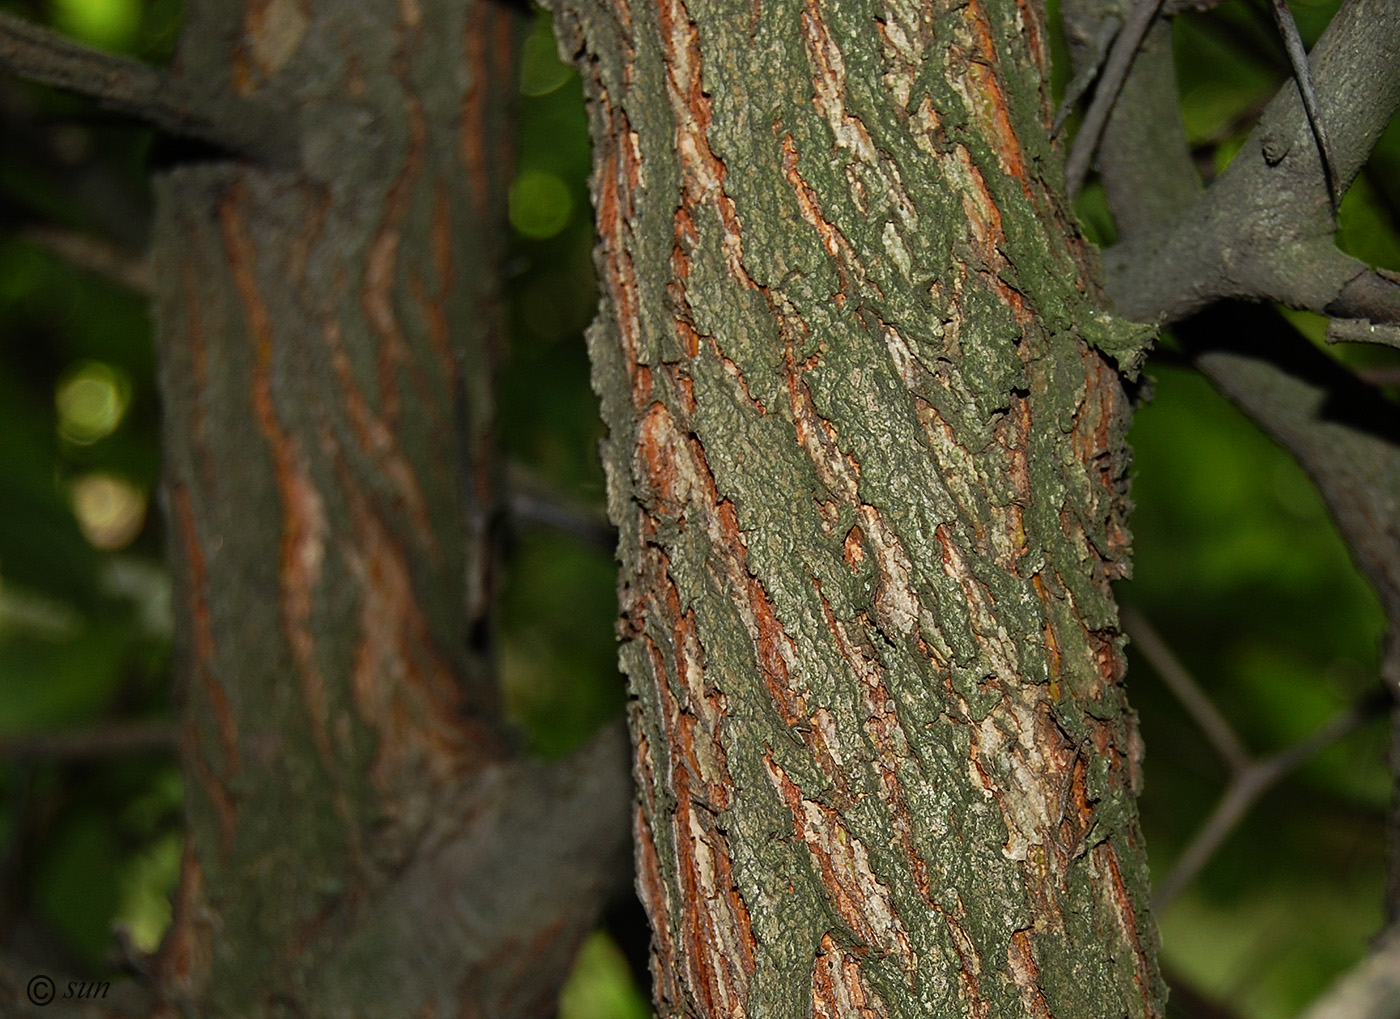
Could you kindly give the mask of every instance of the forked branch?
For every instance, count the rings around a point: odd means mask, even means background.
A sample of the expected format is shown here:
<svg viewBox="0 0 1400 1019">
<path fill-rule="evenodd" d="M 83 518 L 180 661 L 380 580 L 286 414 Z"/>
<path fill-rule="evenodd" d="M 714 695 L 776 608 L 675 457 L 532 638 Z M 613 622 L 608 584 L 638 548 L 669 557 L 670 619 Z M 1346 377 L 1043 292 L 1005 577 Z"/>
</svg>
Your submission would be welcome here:
<svg viewBox="0 0 1400 1019">
<path fill-rule="evenodd" d="M 1246 145 L 1223 175 L 1192 203 L 1147 229 L 1132 231 L 1106 255 L 1110 292 L 1121 313 L 1142 321 L 1175 322 L 1221 299 L 1271 300 L 1331 315 L 1361 318 L 1378 325 L 1400 323 L 1400 300 L 1384 279 L 1334 246 L 1333 198 L 1357 175 L 1400 102 L 1400 63 L 1394 56 L 1400 41 L 1400 7 L 1389 0 L 1350 0 L 1333 20 L 1310 57 L 1318 117 L 1310 118 L 1298 90 L 1288 85 L 1272 100 Z M 1325 168 L 1316 143 L 1314 121 L 1326 124 L 1332 167 Z M 1121 159 L 1141 165 L 1162 161 L 1158 153 L 1118 153 Z M 1132 116 L 1132 110 L 1116 110 L 1115 116 Z M 1379 339 L 1369 333 L 1344 337 Z"/>
<path fill-rule="evenodd" d="M 1388 700 L 1379 689 L 1370 693 L 1299 742 L 1278 753 L 1262 759 L 1253 757 L 1218 710 L 1144 617 L 1129 609 L 1123 613 L 1124 630 L 1200 727 L 1229 768 L 1232 778 L 1213 811 L 1199 829 L 1173 868 L 1153 894 L 1154 908 L 1164 910 L 1191 883 L 1264 792 L 1321 750 L 1332 745 L 1384 710 Z"/>
<path fill-rule="evenodd" d="M 1159 16 L 1164 0 L 1136 0 L 1108 52 L 1096 92 L 1066 161 L 1067 191 L 1073 198 L 1081 190 L 1109 117 L 1127 78 L 1133 61 L 1153 21 Z"/>
<path fill-rule="evenodd" d="M 1091 61 L 1085 62 L 1071 81 L 1051 131 L 1057 134 L 1070 110 L 1097 79 L 1097 87 L 1066 161 L 1066 186 L 1071 199 L 1080 192 L 1110 116 L 1152 24 L 1160 17 L 1169 17 L 1185 9 L 1205 10 L 1218 5 L 1221 0 L 1135 0 L 1120 30 L 1117 17 L 1106 17 L 1100 29 Z M 1267 0 L 1287 53 L 1295 81 L 1318 145 L 1334 213 L 1339 203 L 1341 192 L 1301 37 L 1285 0 Z"/>
<path fill-rule="evenodd" d="M 1139 55 L 1106 127 L 1100 161 L 1110 202 L 1123 241 L 1105 254 L 1109 290 L 1121 312 L 1140 321 L 1173 322 L 1199 311 L 1175 329 L 1185 354 L 1216 386 L 1297 459 L 1318 486 L 1361 571 L 1376 588 L 1391 623 L 1382 662 L 1382 679 L 1400 696 L 1400 528 L 1395 521 L 1393 494 L 1400 489 L 1400 430 L 1393 402 L 1314 348 L 1269 309 L 1227 305 L 1203 310 L 1225 298 L 1270 299 L 1349 318 L 1333 326 L 1333 338 L 1383 340 L 1400 317 L 1400 285 L 1335 249 L 1334 224 L 1317 147 L 1296 89 L 1285 87 L 1270 104 L 1250 140 L 1223 175 L 1203 194 L 1189 158 L 1178 102 L 1168 34 Z M 1350 184 L 1400 102 L 1400 6 L 1389 0 L 1347 0 L 1313 50 L 1310 65 L 1340 184 Z M 1103 15 L 1093 0 L 1064 0 L 1070 39 L 1090 39 Z"/>
</svg>

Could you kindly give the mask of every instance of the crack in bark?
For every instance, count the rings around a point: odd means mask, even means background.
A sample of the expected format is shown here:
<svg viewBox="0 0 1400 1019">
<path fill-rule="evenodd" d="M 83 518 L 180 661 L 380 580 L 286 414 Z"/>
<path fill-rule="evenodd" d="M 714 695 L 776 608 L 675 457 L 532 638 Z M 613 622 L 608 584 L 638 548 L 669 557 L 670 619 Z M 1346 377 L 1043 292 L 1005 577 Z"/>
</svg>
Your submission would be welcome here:
<svg viewBox="0 0 1400 1019">
<path fill-rule="evenodd" d="M 725 166 L 713 153 L 708 138 L 712 115 L 711 102 L 703 87 L 701 72 L 702 62 L 697 29 L 682 0 L 661 0 L 656 9 L 665 50 L 666 80 L 676 123 L 676 150 L 681 158 L 683 199 L 690 205 L 710 204 L 722 228 L 721 244 L 726 264 L 732 276 L 748 288 L 759 289 L 745 267 L 740 225 L 733 200 L 724 192 Z"/>
<path fill-rule="evenodd" d="M 795 835 L 802 840 L 821 875 L 822 887 L 830 905 L 862 947 L 884 955 L 895 955 L 908 978 L 917 983 L 920 964 L 892 899 L 889 887 L 874 873 L 869 850 L 844 822 L 843 813 L 804 796 L 800 788 L 770 755 L 764 754 L 762 760 L 771 784 L 791 814 Z"/>
<path fill-rule="evenodd" d="M 820 947 L 813 964 L 811 983 L 812 1019 L 846 1019 L 851 1016 L 863 1019 L 889 1019 L 890 1013 L 887 1005 L 874 991 L 866 980 L 857 954 L 840 946 L 830 934 L 823 936 Z"/>
</svg>

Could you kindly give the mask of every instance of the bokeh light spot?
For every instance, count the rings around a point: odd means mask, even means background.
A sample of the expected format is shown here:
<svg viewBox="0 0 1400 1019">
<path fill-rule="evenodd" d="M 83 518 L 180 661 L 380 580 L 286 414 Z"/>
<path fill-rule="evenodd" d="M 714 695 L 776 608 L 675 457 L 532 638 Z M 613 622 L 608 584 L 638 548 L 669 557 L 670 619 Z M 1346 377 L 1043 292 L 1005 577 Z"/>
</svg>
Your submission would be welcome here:
<svg viewBox="0 0 1400 1019">
<path fill-rule="evenodd" d="M 543 31 L 538 28 L 526 40 L 521 51 L 520 92 L 526 96 L 543 96 L 555 91 L 569 78 L 573 70 L 559 60 L 555 40 L 547 22 L 543 22 Z"/>
<path fill-rule="evenodd" d="M 111 50 L 127 50 L 133 45 L 139 31 L 141 19 L 141 0 L 52 0 L 52 20 L 58 30 L 85 43 Z"/>
<path fill-rule="evenodd" d="M 92 473 L 75 479 L 71 486 L 74 511 L 83 534 L 94 547 L 105 550 L 120 549 L 130 544 L 140 532 L 145 520 L 147 504 L 146 494 L 126 480 L 106 474 Z"/>
<path fill-rule="evenodd" d="M 533 170 L 522 172 L 511 185 L 509 196 L 509 220 L 515 230 L 527 238 L 542 240 L 555 236 L 567 226 L 572 214 L 573 202 L 566 184 L 553 173 Z"/>
<path fill-rule="evenodd" d="M 130 400 L 130 384 L 124 373 L 102 362 L 84 362 L 68 373 L 56 389 L 55 402 L 59 417 L 58 428 L 64 438 L 78 445 L 91 444 L 111 434 L 121 422 Z"/>
</svg>

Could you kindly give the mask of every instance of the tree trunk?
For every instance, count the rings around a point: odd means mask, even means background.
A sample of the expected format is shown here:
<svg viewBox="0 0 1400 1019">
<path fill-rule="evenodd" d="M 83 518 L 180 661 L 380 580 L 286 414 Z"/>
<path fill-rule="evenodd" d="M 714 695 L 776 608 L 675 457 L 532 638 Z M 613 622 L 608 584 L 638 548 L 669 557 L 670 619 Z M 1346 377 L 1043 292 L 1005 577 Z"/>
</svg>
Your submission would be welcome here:
<svg viewBox="0 0 1400 1019">
<path fill-rule="evenodd" d="M 154 266 L 177 613 L 188 834 L 175 925 L 160 954 L 159 989 L 167 1002 L 202 1016 L 540 1016 L 553 1014 L 558 989 L 618 870 L 627 792 L 620 748 L 605 739 L 568 764 L 550 768 L 513 757 L 497 704 L 490 646 L 493 557 L 500 508 L 491 391 L 499 346 L 495 267 L 501 246 L 520 14 L 489 2 L 208 0 L 192 5 L 177 71 L 185 78 L 284 110 L 296 147 L 280 168 L 195 152 L 158 178 Z"/>
<path fill-rule="evenodd" d="M 1140 748 L 1122 687 L 1122 639 L 1109 585 L 1128 571 L 1125 371 L 1134 371 L 1143 335 L 1104 314 L 1092 263 L 1060 199 L 1060 154 L 1048 143 L 1047 59 L 1040 5 L 997 0 L 951 3 L 767 0 L 744 3 L 561 3 L 564 51 L 577 58 L 590 97 L 603 310 L 589 340 L 609 435 L 603 451 L 611 514 L 621 532 L 622 660 L 633 688 L 639 887 L 655 928 L 653 967 L 660 1016 L 1158 1017 L 1164 1000 L 1135 804 Z"/>
</svg>

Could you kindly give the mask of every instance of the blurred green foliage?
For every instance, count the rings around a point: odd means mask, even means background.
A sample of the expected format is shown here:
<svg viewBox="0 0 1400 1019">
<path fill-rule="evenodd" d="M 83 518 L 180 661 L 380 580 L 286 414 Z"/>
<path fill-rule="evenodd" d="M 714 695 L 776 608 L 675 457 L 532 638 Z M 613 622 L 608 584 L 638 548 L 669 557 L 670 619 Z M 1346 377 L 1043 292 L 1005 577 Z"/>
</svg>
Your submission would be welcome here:
<svg viewBox="0 0 1400 1019">
<path fill-rule="evenodd" d="M 145 219 L 144 134 L 99 118 L 76 100 L 7 80 L 0 81 L 0 126 L 7 138 L 0 161 L 0 739 L 116 718 L 160 717 L 169 713 L 169 597 L 159 516 L 149 511 L 159 468 L 154 362 L 144 297 L 75 269 L 23 235 L 28 226 L 61 226 L 139 244 Z M 11 757 L 0 763 L 0 810 L 2 814 L 0 920 L 10 938 L 67 953 L 81 970 L 101 969 L 115 918 L 128 917 L 139 945 L 150 946 L 160 934 L 147 919 L 168 913 L 169 873 L 156 874 L 146 860 L 179 836 L 179 775 L 173 761 L 140 757 L 80 764 Z M 173 38 L 169 5 L 122 0 L 88 7 L 76 2 L 57 4 L 50 11 L 59 26 L 92 44 L 159 59 Z M 10 3 L 7 8 L 32 17 L 34 8 Z"/>
<path fill-rule="evenodd" d="M 66 726 L 169 714 L 169 591 L 156 489 L 159 462 L 153 355 L 143 298 L 70 267 L 24 235 L 29 224 L 59 224 L 135 247 L 144 240 L 146 135 L 95 116 L 81 101 L 0 80 L 0 128 L 26 141 L 0 151 L 0 739 Z M 1380 614 L 1302 472 L 1198 377 L 1165 358 L 1149 365 L 1154 391 L 1134 425 L 1136 570 L 1119 595 L 1149 618 L 1257 753 L 1296 742 L 1375 683 Z M 1385 726 L 1377 721 L 1326 752 L 1264 798 L 1184 897 L 1161 918 L 1166 964 L 1194 987 L 1247 1019 L 1289 1016 L 1359 956 L 1380 921 L 1384 813 L 1391 792 L 1383 761 Z M 595 449 L 602 434 L 581 334 L 596 309 L 588 194 L 589 151 L 578 76 L 557 60 L 548 19 L 540 16 L 523 52 L 519 162 L 508 209 L 515 236 L 505 269 L 512 350 L 499 385 L 502 449 L 575 500 L 601 505 L 604 492 Z M 93 973 L 102 969 L 116 921 L 145 949 L 158 942 L 178 872 L 180 777 L 171 760 L 137 757 L 86 763 L 30 759 L 0 760 L 0 928 L 35 931 Z M 615 668 L 615 568 L 604 552 L 538 529 L 515 536 L 502 597 L 501 669 L 507 702 L 537 753 L 565 754 L 623 707 L 626 686 Z M 1231 0 L 1212 13 L 1176 19 L 1185 124 L 1205 179 L 1225 166 L 1288 67 L 1263 5 Z M 1130 688 L 1148 746 L 1143 818 L 1156 874 L 1164 874 L 1225 786 L 1225 768 L 1146 663 L 1131 652 Z M 162 62 L 169 57 L 180 20 L 177 0 L 59 0 L 2 6 L 49 22 L 90 43 Z M 1340 242 L 1361 259 L 1400 269 L 1400 132 L 1394 124 L 1342 208 Z M 561 1004 L 565 1019 L 640 1019 L 648 1013 L 615 946 L 601 933 L 587 944 Z M 1101 191 L 1091 185 L 1078 207 L 1087 232 L 1102 244 L 1114 236 Z M 1329 21 L 1335 0 L 1291 4 L 1309 44 Z M 1385 352 L 1342 351 L 1356 365 L 1395 367 Z M 1296 327 L 1320 342 L 1322 321 L 1292 314 Z M 1064 84 L 1065 48 L 1055 40 L 1056 89 Z"/>
<path fill-rule="evenodd" d="M 1163 364 L 1148 368 L 1156 383 L 1153 401 L 1140 410 L 1131 436 L 1135 451 L 1134 580 L 1119 585 L 1119 598 L 1149 618 L 1254 753 L 1265 756 L 1302 739 L 1375 686 L 1383 618 L 1373 594 L 1354 571 L 1317 495 L 1298 467 L 1193 372 Z M 1268 1019 L 1292 1015 L 1362 954 L 1381 923 L 1385 815 L 1391 788 L 1385 764 L 1386 724 L 1379 718 L 1313 760 L 1262 799 L 1182 898 L 1160 917 L 1165 964 L 1240 1015 Z M 1142 816 L 1155 877 L 1162 879 L 1226 786 L 1227 769 L 1148 664 L 1130 648 L 1129 690 L 1147 746 Z"/>
<path fill-rule="evenodd" d="M 624 957 L 606 935 L 598 933 L 583 944 L 575 971 L 560 993 L 560 1019 L 647 1019 L 651 1014 L 650 1005 L 637 990 Z"/>
<path fill-rule="evenodd" d="M 577 74 L 558 60 L 549 19 L 539 16 L 525 44 L 521 70 L 521 112 L 518 163 L 509 211 L 515 239 L 505 267 L 511 351 L 500 381 L 499 436 L 506 457 L 527 465 L 562 495 L 593 506 L 603 503 L 603 488 L 596 447 L 603 434 L 596 401 L 588 385 L 588 360 L 581 337 L 597 306 L 591 259 L 593 233 L 586 179 L 591 167 L 581 87 Z M 509 708 L 525 727 L 536 751 L 553 757 L 574 748 L 603 722 L 618 715 L 624 703 L 624 683 L 617 671 L 613 624 L 616 614 L 616 574 L 610 555 L 562 535 L 535 530 L 517 537 L 502 597 L 502 682 Z"/>
</svg>

